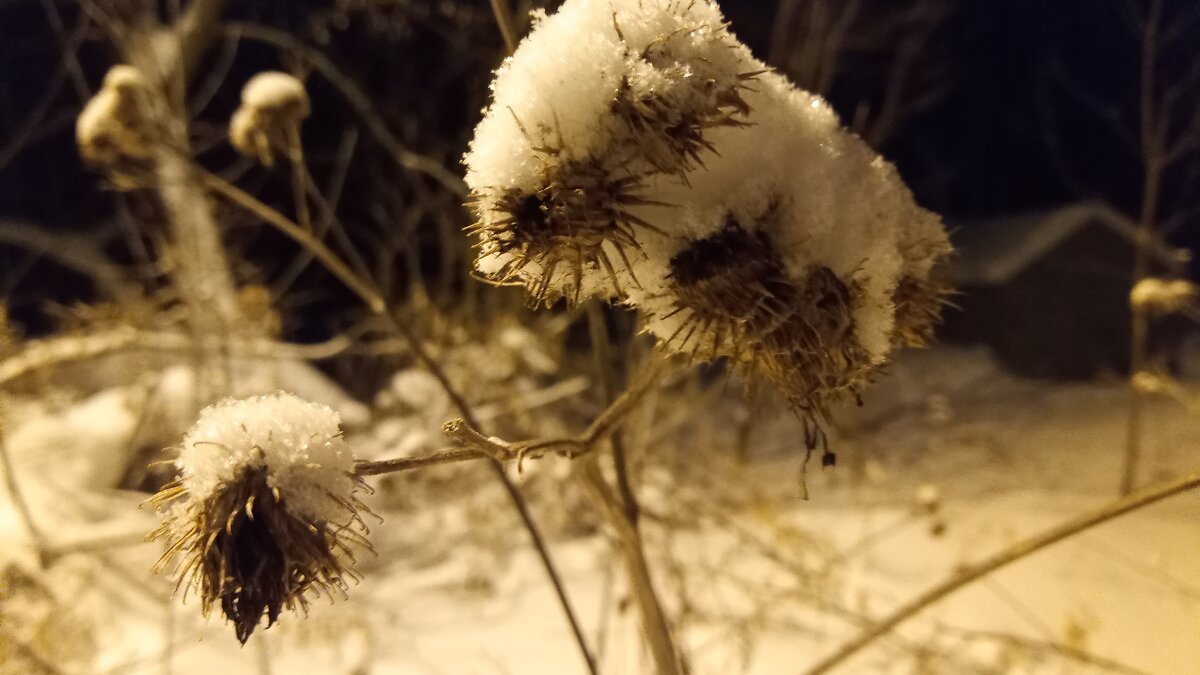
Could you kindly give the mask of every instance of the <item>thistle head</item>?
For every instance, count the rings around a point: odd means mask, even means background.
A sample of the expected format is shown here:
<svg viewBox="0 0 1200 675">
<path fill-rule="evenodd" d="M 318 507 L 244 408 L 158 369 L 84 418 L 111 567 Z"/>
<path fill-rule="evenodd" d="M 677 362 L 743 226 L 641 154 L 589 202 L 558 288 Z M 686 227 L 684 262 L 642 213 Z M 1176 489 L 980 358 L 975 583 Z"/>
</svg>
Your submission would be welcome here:
<svg viewBox="0 0 1200 675">
<path fill-rule="evenodd" d="M 142 173 L 149 164 L 156 132 L 152 111 L 150 85 L 138 70 L 131 66 L 120 64 L 111 68 L 105 76 L 102 87 L 87 103 L 76 120 L 76 139 L 81 156 L 87 164 L 107 172 L 118 185 L 131 186 L 137 183 L 136 177 Z"/>
<path fill-rule="evenodd" d="M 811 264 L 801 275 L 794 275 L 785 264 L 777 243 L 766 231 L 749 231 L 731 219 L 720 232 L 692 242 L 671 258 L 668 291 L 672 310 L 652 321 L 651 328 L 668 348 L 708 359 L 727 357 L 748 375 L 764 378 L 774 384 L 794 408 L 815 417 L 824 415 L 829 401 L 844 393 L 856 391 L 871 371 L 872 359 L 859 343 L 855 331 L 854 309 L 859 294 L 853 281 L 847 283 L 826 267 Z M 669 334 L 666 329 L 663 321 L 675 323 Z"/>
<path fill-rule="evenodd" d="M 231 144 L 242 154 L 260 161 L 267 166 L 272 165 L 276 151 L 293 153 L 298 142 L 299 124 L 310 115 L 310 102 L 302 82 L 291 74 L 275 71 L 266 71 L 253 76 L 242 89 L 241 105 L 231 118 L 229 132 Z"/>
<path fill-rule="evenodd" d="M 238 639 L 244 644 L 265 616 L 269 627 L 284 609 L 306 609 L 308 594 L 345 594 L 349 580 L 359 580 L 353 568 L 355 549 L 370 548 L 361 514 L 370 512 L 354 495 L 366 487 L 353 473 L 353 458 L 339 429 L 340 417 L 332 409 L 283 393 L 238 400 L 230 399 L 206 408 L 182 442 L 176 464 L 181 477 L 151 498 L 163 522 L 148 538 L 167 540 L 168 547 L 154 568 L 159 572 L 173 565 L 178 587 L 198 593 L 205 616 L 216 605 L 233 625 Z"/>
<path fill-rule="evenodd" d="M 637 227 L 653 227 L 632 213 L 629 208 L 646 202 L 638 196 L 639 177 L 613 171 L 597 160 L 563 160 L 556 152 L 542 155 L 544 166 L 541 178 L 532 188 L 511 188 L 481 192 L 473 202 L 480 219 L 469 228 L 480 239 L 477 266 L 487 280 L 499 284 L 517 284 L 526 287 L 530 306 L 536 307 L 565 297 L 570 304 L 577 304 L 582 298 L 602 293 L 605 281 L 615 298 L 623 295 L 618 269 L 627 271 L 629 252 L 638 250 Z"/>
</svg>

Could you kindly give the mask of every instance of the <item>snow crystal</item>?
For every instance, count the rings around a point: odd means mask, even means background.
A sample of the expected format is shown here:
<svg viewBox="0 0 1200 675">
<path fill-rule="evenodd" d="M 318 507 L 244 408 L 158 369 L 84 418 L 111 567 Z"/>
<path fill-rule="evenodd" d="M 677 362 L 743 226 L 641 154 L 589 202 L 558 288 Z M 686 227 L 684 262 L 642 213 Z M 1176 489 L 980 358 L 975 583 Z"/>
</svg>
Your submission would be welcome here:
<svg viewBox="0 0 1200 675">
<path fill-rule="evenodd" d="M 268 486 L 279 490 L 289 509 L 316 521 L 335 521 L 344 517 L 344 507 L 337 504 L 335 497 L 347 502 L 354 489 L 353 472 L 354 458 L 340 431 L 340 416 L 332 408 L 303 400 L 286 392 L 243 399 L 228 399 L 203 409 L 195 425 L 184 436 L 176 464 L 182 473 L 181 482 L 191 500 L 203 501 L 223 485 L 237 480 L 248 467 L 266 468 Z"/>
</svg>

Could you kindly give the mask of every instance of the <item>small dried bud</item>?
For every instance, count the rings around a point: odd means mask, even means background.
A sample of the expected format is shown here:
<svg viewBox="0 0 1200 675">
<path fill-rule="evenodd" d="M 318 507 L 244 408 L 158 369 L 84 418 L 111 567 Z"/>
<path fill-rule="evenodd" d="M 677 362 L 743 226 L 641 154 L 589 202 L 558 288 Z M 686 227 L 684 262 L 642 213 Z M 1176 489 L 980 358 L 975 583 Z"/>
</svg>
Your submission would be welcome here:
<svg viewBox="0 0 1200 675">
<path fill-rule="evenodd" d="M 106 75 L 101 89 L 85 106 L 77 119 L 76 128 L 77 143 L 82 157 L 88 164 L 107 171 L 120 181 L 127 182 L 141 171 L 150 160 L 155 132 L 151 108 L 150 86 L 138 70 L 128 65 L 118 65 L 111 68 Z"/>
<path fill-rule="evenodd" d="M 290 74 L 274 71 L 267 71 L 256 75 L 247 82 L 241 93 L 242 103 L 231 119 L 229 132 L 232 145 L 243 155 L 257 159 L 267 166 L 273 165 L 275 151 L 280 150 L 293 155 L 299 142 L 299 125 L 310 113 L 310 102 L 302 82 Z"/>
<path fill-rule="evenodd" d="M 1134 390 L 1143 394 L 1160 394 L 1173 395 L 1180 391 L 1180 386 L 1167 376 L 1149 371 L 1139 371 L 1132 376 L 1131 383 Z"/>
<path fill-rule="evenodd" d="M 478 267 L 490 282 L 501 284 L 521 284 L 527 288 L 530 306 L 549 305 L 562 296 L 573 304 L 590 293 L 585 291 L 585 280 L 607 275 L 617 298 L 623 293 L 611 255 L 614 251 L 623 270 L 629 267 L 627 251 L 638 249 L 635 227 L 652 227 L 629 211 L 629 206 L 649 203 L 637 195 L 638 177 L 618 177 L 599 162 L 560 159 L 557 152 L 548 151 L 542 159 L 545 168 L 536 190 L 509 189 L 479 193 L 473 203 L 481 218 L 468 229 L 480 238 Z"/>
<path fill-rule="evenodd" d="M 353 473 L 353 458 L 341 435 L 339 415 L 328 407 L 306 402 L 291 394 L 279 393 L 241 400 L 227 400 L 206 408 L 183 440 L 176 463 L 181 477 L 151 498 L 164 522 L 149 537 L 166 539 L 170 544 L 155 568 L 159 572 L 178 557 L 182 559 L 176 566 L 177 585 L 198 592 L 206 616 L 216 603 L 234 627 L 239 640 L 244 644 L 265 614 L 270 627 L 283 609 L 306 608 L 305 592 L 345 593 L 348 578 L 355 580 L 353 548 L 370 547 L 360 513 L 369 512 L 354 494 L 366 486 Z"/>
<path fill-rule="evenodd" d="M 1166 315 L 1179 313 L 1200 318 L 1200 308 L 1196 302 L 1200 295 L 1200 287 L 1185 279 L 1170 280 L 1155 278 L 1144 278 L 1137 282 L 1130 294 L 1131 307 L 1153 315 Z"/>
</svg>

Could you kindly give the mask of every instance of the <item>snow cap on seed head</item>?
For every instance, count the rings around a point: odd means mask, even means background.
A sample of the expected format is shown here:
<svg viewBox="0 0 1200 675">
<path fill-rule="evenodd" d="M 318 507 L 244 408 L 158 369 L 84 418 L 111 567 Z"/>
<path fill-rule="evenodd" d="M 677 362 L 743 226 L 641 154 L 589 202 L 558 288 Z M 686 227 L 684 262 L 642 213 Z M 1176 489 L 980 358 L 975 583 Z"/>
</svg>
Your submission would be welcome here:
<svg viewBox="0 0 1200 675">
<path fill-rule="evenodd" d="M 265 613 L 270 626 L 283 608 L 305 607 L 307 591 L 345 592 L 347 578 L 358 579 L 352 568 L 355 547 L 369 547 L 360 513 L 369 511 L 354 495 L 366 486 L 353 474 L 354 459 L 340 431 L 340 418 L 334 410 L 282 392 L 244 399 L 229 399 L 206 408 L 184 438 L 175 463 L 181 475 L 152 499 L 164 522 L 150 537 L 167 539 L 170 545 L 155 569 L 163 569 L 178 556 L 183 558 L 176 568 L 179 585 L 198 591 L 205 614 L 216 603 L 235 626 L 237 636 L 244 644 Z"/>
<path fill-rule="evenodd" d="M 81 156 L 88 165 L 107 171 L 118 186 L 130 186 L 136 183 L 135 177 L 142 173 L 150 163 L 155 133 L 148 82 L 135 67 L 119 63 L 108 70 L 101 88 L 87 103 L 76 120 L 76 140 Z"/>
<path fill-rule="evenodd" d="M 729 358 L 737 369 L 772 381 L 795 408 L 819 422 L 829 402 L 843 394 L 856 395 L 898 345 L 919 345 L 930 337 L 946 292 L 931 270 L 950 249 L 940 218 L 918 206 L 894 167 L 846 129 L 821 97 L 800 90 L 756 59 L 733 37 L 713 1 L 647 2 L 640 0 L 566 0 L 555 15 L 541 17 L 528 37 L 495 76 L 492 101 L 465 157 L 479 249 L 476 270 L 495 283 L 525 285 L 532 305 L 597 296 L 639 308 L 645 327 L 668 349 L 702 359 Z"/>
<path fill-rule="evenodd" d="M 243 155 L 257 159 L 267 166 L 273 164 L 275 152 L 279 150 L 290 152 L 294 143 L 298 142 L 298 131 L 300 123 L 310 115 L 310 102 L 303 83 L 291 74 L 275 71 L 266 71 L 253 76 L 242 89 L 240 106 L 231 119 L 229 132 L 231 144 Z"/>
<path fill-rule="evenodd" d="M 535 306 L 564 296 L 571 303 L 587 297 L 620 298 L 637 279 L 628 273 L 644 239 L 658 230 L 642 213 L 660 204 L 647 193 L 649 178 L 664 173 L 680 179 L 712 150 L 703 137 L 706 129 L 742 125 L 748 111 L 742 94 L 763 66 L 726 30 L 718 10 L 709 2 L 676 3 L 584 0 L 568 2 L 553 16 L 538 15 L 534 28 L 495 76 L 492 102 L 464 158 L 476 221 L 472 229 L 479 240 L 478 272 L 495 283 L 525 285 Z"/>
</svg>

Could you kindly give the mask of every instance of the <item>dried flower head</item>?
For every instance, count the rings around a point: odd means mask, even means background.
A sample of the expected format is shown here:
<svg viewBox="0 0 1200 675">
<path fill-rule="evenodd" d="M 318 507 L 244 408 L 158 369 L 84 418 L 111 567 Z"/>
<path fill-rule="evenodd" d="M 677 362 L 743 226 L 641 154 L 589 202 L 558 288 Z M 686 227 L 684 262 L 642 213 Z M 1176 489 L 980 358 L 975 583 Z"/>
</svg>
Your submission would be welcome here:
<svg viewBox="0 0 1200 675">
<path fill-rule="evenodd" d="M 674 308 L 650 323 L 668 348 L 706 358 L 729 357 L 738 369 L 771 380 L 794 408 L 815 417 L 825 415 L 828 402 L 843 393 L 855 393 L 871 371 L 871 355 L 858 343 L 854 328 L 854 306 L 859 296 L 857 286 L 845 284 L 830 268 L 814 265 L 794 277 L 785 265 L 778 246 L 765 231 L 750 232 L 731 220 L 716 234 L 695 241 L 671 258 L 668 297 Z M 670 322 L 676 325 L 668 335 L 660 322 Z"/>
<path fill-rule="evenodd" d="M 638 249 L 636 227 L 654 228 L 629 210 L 632 206 L 650 203 L 637 195 L 640 177 L 615 174 L 597 161 L 561 160 L 557 152 L 543 153 L 544 169 L 541 180 L 533 190 L 513 188 L 476 196 L 475 205 L 488 211 L 468 229 L 480 237 L 480 270 L 492 283 L 525 285 L 531 306 L 549 305 L 562 296 L 575 305 L 585 294 L 585 275 L 589 281 L 606 274 L 616 296 L 624 295 L 617 268 L 629 269 L 629 251 Z"/>
<path fill-rule="evenodd" d="M 290 154 L 295 152 L 299 142 L 299 124 L 310 115 L 310 102 L 302 82 L 293 75 L 276 71 L 266 71 L 258 74 L 251 78 L 242 89 L 241 105 L 231 118 L 229 133 L 231 144 L 243 155 L 257 159 L 267 166 L 273 165 L 275 151 L 281 151 Z"/>
<path fill-rule="evenodd" d="M 834 399 L 855 395 L 886 362 L 893 348 L 922 344 L 929 339 L 948 291 L 932 271 L 951 249 L 940 218 L 918 206 L 894 167 L 841 125 L 834 111 L 819 97 L 800 90 L 759 61 L 732 34 L 712 0 L 648 2 L 641 0 L 565 0 L 555 15 L 540 15 L 532 32 L 495 76 L 492 101 L 464 159 L 478 222 L 471 228 L 480 241 L 476 267 L 488 280 L 524 284 L 535 303 L 590 297 L 618 300 L 641 311 L 645 326 L 666 348 L 703 359 L 726 358 L 742 373 L 771 382 L 808 423 L 810 444 L 820 442 L 820 423 Z"/>
<path fill-rule="evenodd" d="M 369 511 L 354 495 L 366 486 L 353 474 L 353 458 L 339 430 L 340 418 L 332 409 L 283 393 L 222 402 L 206 408 L 184 438 L 176 462 L 181 477 L 151 498 L 164 521 L 149 537 L 168 540 L 168 547 L 156 566 L 158 572 L 176 560 L 177 585 L 198 592 L 206 616 L 215 604 L 234 625 L 237 637 L 244 644 L 265 614 L 270 627 L 283 609 L 306 609 L 306 593 L 345 594 L 348 579 L 359 580 L 353 568 L 355 547 L 370 548 L 361 514 Z"/>
<path fill-rule="evenodd" d="M 118 184 L 132 184 L 149 163 L 155 135 L 149 84 L 136 68 L 126 65 L 116 65 L 109 70 L 104 79 L 102 87 L 84 107 L 76 121 L 76 137 L 81 156 L 90 165 L 109 172 Z"/>
<path fill-rule="evenodd" d="M 716 149 L 707 137 L 714 129 L 742 127 L 751 108 L 743 95 L 763 69 L 729 33 L 712 3 L 642 3 L 624 0 L 617 2 L 570 2 L 551 18 L 540 14 L 535 28 L 497 75 L 492 104 L 480 125 L 465 160 L 476 222 L 470 229 L 479 239 L 478 269 L 489 282 L 525 285 L 534 306 L 563 297 L 574 303 L 584 297 L 624 298 L 627 285 L 639 283 L 633 269 L 644 238 L 664 235 L 646 210 L 665 207 L 668 203 L 645 194 L 647 179 L 661 175 L 687 183 L 689 172 L 703 166 L 703 155 Z"/>
<path fill-rule="evenodd" d="M 1188 316 L 1200 318 L 1200 289 L 1193 283 L 1185 279 L 1170 280 L 1150 277 L 1139 280 L 1130 292 L 1130 303 L 1133 308 L 1154 315 L 1184 314 Z"/>
</svg>

